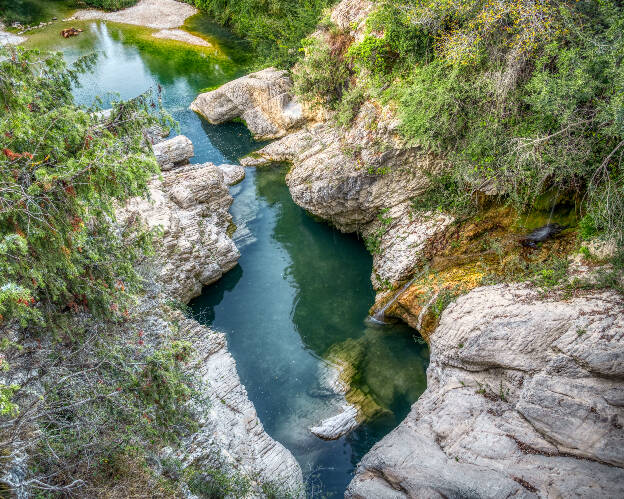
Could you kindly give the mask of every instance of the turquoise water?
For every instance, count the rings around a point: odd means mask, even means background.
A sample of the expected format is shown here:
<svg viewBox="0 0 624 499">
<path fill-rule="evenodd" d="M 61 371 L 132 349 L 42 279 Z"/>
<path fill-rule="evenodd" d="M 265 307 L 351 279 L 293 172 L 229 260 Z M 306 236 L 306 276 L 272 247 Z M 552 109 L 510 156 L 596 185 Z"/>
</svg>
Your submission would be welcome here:
<svg viewBox="0 0 624 499">
<path fill-rule="evenodd" d="M 284 180 L 284 167 L 248 169 L 246 180 L 232 188 L 234 220 L 238 227 L 234 237 L 242 255 L 238 266 L 191 304 L 194 315 L 203 323 L 225 332 L 242 380 L 267 432 L 291 451 L 302 465 L 310 496 L 342 496 L 357 463 L 372 445 L 398 424 L 425 388 L 428 350 L 413 339 L 411 330 L 402 326 L 379 327 L 365 320 L 375 297 L 370 281 L 372 260 L 361 241 L 313 219 L 292 202 Z M 66 41 L 57 35 L 63 25 L 56 25 L 36 35 L 29 45 L 62 51 L 69 62 L 96 49 L 100 54 L 92 73 L 83 76 L 82 85 L 74 91 L 80 104 L 91 105 L 96 96 L 103 96 L 103 108 L 110 102 L 109 91 L 126 100 L 161 85 L 164 106 L 180 124 L 180 131 L 195 143 L 195 162 L 233 163 L 259 146 L 241 124 L 212 126 L 187 109 L 200 90 L 213 87 L 244 74 L 247 60 L 245 45 L 200 15 L 187 24 L 214 44 L 215 50 L 193 49 L 174 42 L 159 42 L 149 39 L 149 30 L 95 22 L 80 23 L 85 33 Z M 380 408 L 378 416 L 347 436 L 332 442 L 321 441 L 307 429 L 338 412 L 340 399 L 330 393 L 321 380 L 329 357 L 346 360 L 356 368 L 352 385 Z"/>
</svg>

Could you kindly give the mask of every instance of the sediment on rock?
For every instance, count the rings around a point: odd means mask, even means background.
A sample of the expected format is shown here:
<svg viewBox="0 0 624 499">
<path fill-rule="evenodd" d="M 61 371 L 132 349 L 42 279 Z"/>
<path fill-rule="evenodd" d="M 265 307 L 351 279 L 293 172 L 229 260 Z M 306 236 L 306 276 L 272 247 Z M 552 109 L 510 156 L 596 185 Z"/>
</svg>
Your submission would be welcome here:
<svg viewBox="0 0 624 499">
<path fill-rule="evenodd" d="M 483 497 L 544 496 L 618 497 L 624 494 L 624 406 L 622 398 L 624 377 L 624 307 L 621 295 L 610 291 L 588 292 L 569 300 L 544 296 L 527 285 L 517 284 L 478 288 L 460 298 L 444 312 L 439 326 L 430 337 L 431 355 L 427 390 L 413 406 L 407 418 L 364 457 L 347 492 L 347 497 L 417 497 L 422 495 L 454 497 L 475 496 Z"/>
</svg>

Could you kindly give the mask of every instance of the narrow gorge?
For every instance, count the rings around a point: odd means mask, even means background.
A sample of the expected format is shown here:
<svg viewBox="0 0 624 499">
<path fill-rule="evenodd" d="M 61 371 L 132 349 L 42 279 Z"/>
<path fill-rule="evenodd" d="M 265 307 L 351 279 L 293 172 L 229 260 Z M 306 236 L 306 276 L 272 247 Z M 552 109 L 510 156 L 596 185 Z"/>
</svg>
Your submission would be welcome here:
<svg viewBox="0 0 624 499">
<path fill-rule="evenodd" d="M 514 203 L 527 190 L 508 171 L 492 173 L 492 158 L 483 149 L 469 149 L 478 166 L 465 168 L 463 156 L 430 145 L 429 137 L 409 135 L 426 127 L 406 104 L 418 91 L 417 76 L 389 69 L 409 53 L 411 67 L 423 68 L 446 50 L 461 50 L 451 38 L 472 22 L 470 7 L 489 13 L 490 3 L 459 2 L 457 32 L 424 36 L 421 28 L 445 30 L 451 14 L 417 2 L 327 1 L 295 48 L 280 39 L 273 65 L 256 38 L 221 27 L 209 1 L 142 0 L 115 5 L 116 10 L 77 9 L 61 0 L 52 20 L 31 25 L 0 25 L 0 64 L 33 65 L 44 82 L 20 104 L 33 116 L 50 96 L 49 81 L 62 81 L 72 93 L 68 111 L 86 131 L 84 137 L 54 132 L 58 142 L 44 158 L 27 151 L 19 121 L 7 114 L 14 104 L 3 84 L 13 70 L 0 71 L 0 89 L 8 118 L 1 118 L 8 183 L 29 179 L 20 192 L 43 196 L 42 207 L 57 190 L 76 199 L 71 180 L 91 167 L 63 178 L 42 170 L 61 148 L 83 157 L 127 150 L 113 142 L 96 149 L 97 139 L 119 140 L 136 133 L 145 188 L 134 178 L 125 178 L 127 196 L 107 209 L 87 208 L 113 227 L 120 254 L 148 233 L 154 236 L 131 265 L 141 282 L 126 301 L 105 302 L 110 318 L 101 318 L 88 303 L 87 292 L 46 291 L 64 296 L 58 312 L 41 297 L 41 318 L 9 313 L 13 281 L 0 282 L 0 431 L 0 497 L 314 497 L 383 498 L 426 497 L 624 497 L 624 303 L 620 229 L 587 229 L 592 182 L 601 177 L 617 194 L 610 207 L 620 204 L 619 142 L 616 147 L 589 181 L 574 173 L 565 188 L 548 174 L 530 203 Z M 93 283 L 108 257 L 89 248 L 78 234 L 92 226 L 73 215 L 61 254 L 88 252 L 96 264 L 78 278 Z M 26 230 L 15 214 L 0 219 L 0 268 L 12 277 L 14 253 L 35 256 L 10 239 Z M 58 78 L 51 73 L 58 63 L 32 62 L 52 50 L 78 71 Z M 486 72 L 479 85 L 489 78 L 511 95 L 522 75 Z M 143 110 L 162 118 L 137 132 L 123 127 Z M 493 24 L 504 18 L 510 33 L 524 10 L 493 14 Z M 113 171 L 89 194 L 95 198 L 124 175 Z M 537 134 L 530 161 L 554 154 L 539 149 L 552 138 Z M 408 27 L 407 41 L 384 16 L 388 11 Z M 125 293 L 131 279 L 115 278 L 103 287 Z M 36 309 L 35 294 L 21 294 L 15 305 Z M 502 109 L 506 104 L 498 89 L 485 92 Z M 51 130 L 66 118 L 49 111 Z M 24 274 L 37 293 L 39 274 Z M 522 57 L 505 45 L 507 63 Z M 72 27 L 78 36 L 60 38 L 59 31 Z M 519 137 L 514 154 L 529 142 Z M 441 110 L 439 127 L 449 125 Z M 322 82 L 314 72 L 329 73 Z"/>
</svg>

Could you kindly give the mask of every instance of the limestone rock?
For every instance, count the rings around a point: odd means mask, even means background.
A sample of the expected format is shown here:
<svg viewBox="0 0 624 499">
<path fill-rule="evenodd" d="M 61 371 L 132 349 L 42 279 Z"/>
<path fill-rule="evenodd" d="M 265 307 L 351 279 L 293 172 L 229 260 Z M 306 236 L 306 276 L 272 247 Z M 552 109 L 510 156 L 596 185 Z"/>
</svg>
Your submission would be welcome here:
<svg viewBox="0 0 624 499">
<path fill-rule="evenodd" d="M 113 12 L 108 12 L 94 9 L 80 10 L 71 19 L 82 20 L 100 19 L 108 21 L 142 26 L 161 29 L 176 28 L 184 24 L 185 20 L 197 13 L 197 9 L 188 4 L 174 0 L 140 0 L 137 4 L 131 7 Z"/>
<path fill-rule="evenodd" d="M 187 164 L 194 155 L 194 150 L 192 142 L 186 136 L 180 135 L 168 140 L 157 143 L 153 145 L 153 151 L 161 170 L 166 171 L 170 170 L 177 166 Z"/>
<path fill-rule="evenodd" d="M 400 426 L 378 443 L 362 460 L 347 492 L 347 497 L 554 497 L 622 497 L 624 492 L 624 300 L 615 292 L 589 292 L 571 299 L 542 296 L 528 285 L 500 285 L 475 289 L 449 306 L 442 316 L 439 327 L 430 337 L 431 361 L 428 371 L 428 387 Z"/>
<path fill-rule="evenodd" d="M 310 430 L 313 434 L 324 440 L 335 440 L 357 428 L 360 424 L 357 419 L 358 413 L 357 408 L 351 405 L 346 405 L 342 407 L 342 412 L 321 422 L 319 426 L 311 427 Z"/>
<path fill-rule="evenodd" d="M 354 26 L 359 32 L 358 28 L 362 26 L 367 17 L 372 11 L 374 7 L 374 3 L 368 0 L 343 0 L 331 10 L 331 21 L 337 25 L 341 30 L 353 30 Z"/>
<path fill-rule="evenodd" d="M 21 36 L 15 35 L 15 34 L 4 31 L 4 25 L 0 22 L 0 46 L 7 45 L 17 45 L 21 43 L 27 39 Z"/>
<path fill-rule="evenodd" d="M 243 166 L 238 165 L 226 164 L 222 164 L 217 167 L 223 172 L 225 183 L 230 186 L 240 183 L 245 177 L 245 170 Z"/>
<path fill-rule="evenodd" d="M 293 165 L 287 176 L 286 180 L 294 201 L 309 212 L 331 222 L 342 231 L 361 233 L 372 242 L 378 242 L 373 271 L 373 283 L 378 289 L 388 284 L 394 285 L 409 275 L 426 240 L 449 223 L 451 219 L 445 216 L 422 218 L 411 209 L 411 199 L 424 191 L 429 185 L 428 174 L 444 169 L 444 162 L 416 148 L 406 146 L 396 131 L 397 121 L 389 110 L 370 102 L 363 105 L 350 130 L 342 131 L 328 124 L 314 124 L 270 144 L 241 161 L 245 166 L 258 166 L 272 162 L 290 161 Z M 391 219 L 390 226 L 384 220 Z"/>
<path fill-rule="evenodd" d="M 183 303 L 200 294 L 202 287 L 216 281 L 226 272 L 236 265 L 240 254 L 227 232 L 232 220 L 229 209 L 233 200 L 224 181 L 223 172 L 213 164 L 191 165 L 164 172 L 162 181 L 155 179 L 150 184 L 150 200 L 134 198 L 117 217 L 126 221 L 134 217 L 140 217 L 151 227 L 162 227 L 163 236 L 159 251 L 160 270 L 158 279 L 168 294 Z"/>
<path fill-rule="evenodd" d="M 191 105 L 191 109 L 204 117 L 212 124 L 219 124 L 238 118 L 243 120 L 256 139 L 263 140 L 282 137 L 289 131 L 301 125 L 304 120 L 303 109 L 293 96 L 291 92 L 293 83 L 287 71 L 268 68 L 259 72 L 251 74 L 225 84 L 216 90 L 199 95 Z"/>
</svg>

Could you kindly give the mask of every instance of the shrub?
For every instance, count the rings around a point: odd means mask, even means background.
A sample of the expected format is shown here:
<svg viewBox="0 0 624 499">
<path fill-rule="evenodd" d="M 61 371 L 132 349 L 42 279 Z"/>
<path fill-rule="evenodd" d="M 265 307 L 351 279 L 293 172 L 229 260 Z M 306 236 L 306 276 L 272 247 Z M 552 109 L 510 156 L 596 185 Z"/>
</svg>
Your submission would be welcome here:
<svg viewBox="0 0 624 499">
<path fill-rule="evenodd" d="M 315 29 L 324 8 L 332 4 L 331 0 L 185 0 L 213 17 L 219 22 L 232 28 L 237 34 L 250 40 L 257 52 L 259 66 L 265 66 L 271 64 L 287 68 L 296 62 L 301 41 Z"/>
<path fill-rule="evenodd" d="M 137 223 L 124 227 L 115 227 L 114 205 L 134 196 L 147 194 L 147 180 L 159 170 L 141 131 L 158 120 L 148 111 L 159 104 L 155 96 L 143 95 L 131 101 L 116 104 L 110 118 L 104 119 L 74 105 L 70 87 L 89 61 L 83 60 L 73 68 L 67 68 L 61 57 L 18 48 L 0 49 L 0 104 L 5 110 L 0 119 L 0 292 L 0 322 L 18 318 L 23 324 L 35 322 L 51 328 L 55 316 L 65 310 L 87 309 L 101 317 L 122 316 L 132 294 L 141 284 L 133 264 L 150 251 L 151 233 L 147 232 Z"/>
<path fill-rule="evenodd" d="M 348 85 L 350 75 L 350 71 L 342 53 L 334 48 L 324 38 L 310 37 L 303 42 L 305 56 L 295 68 L 293 76 L 295 85 L 294 90 L 304 101 L 314 104 L 318 104 L 333 108 L 340 100 Z"/>
</svg>

